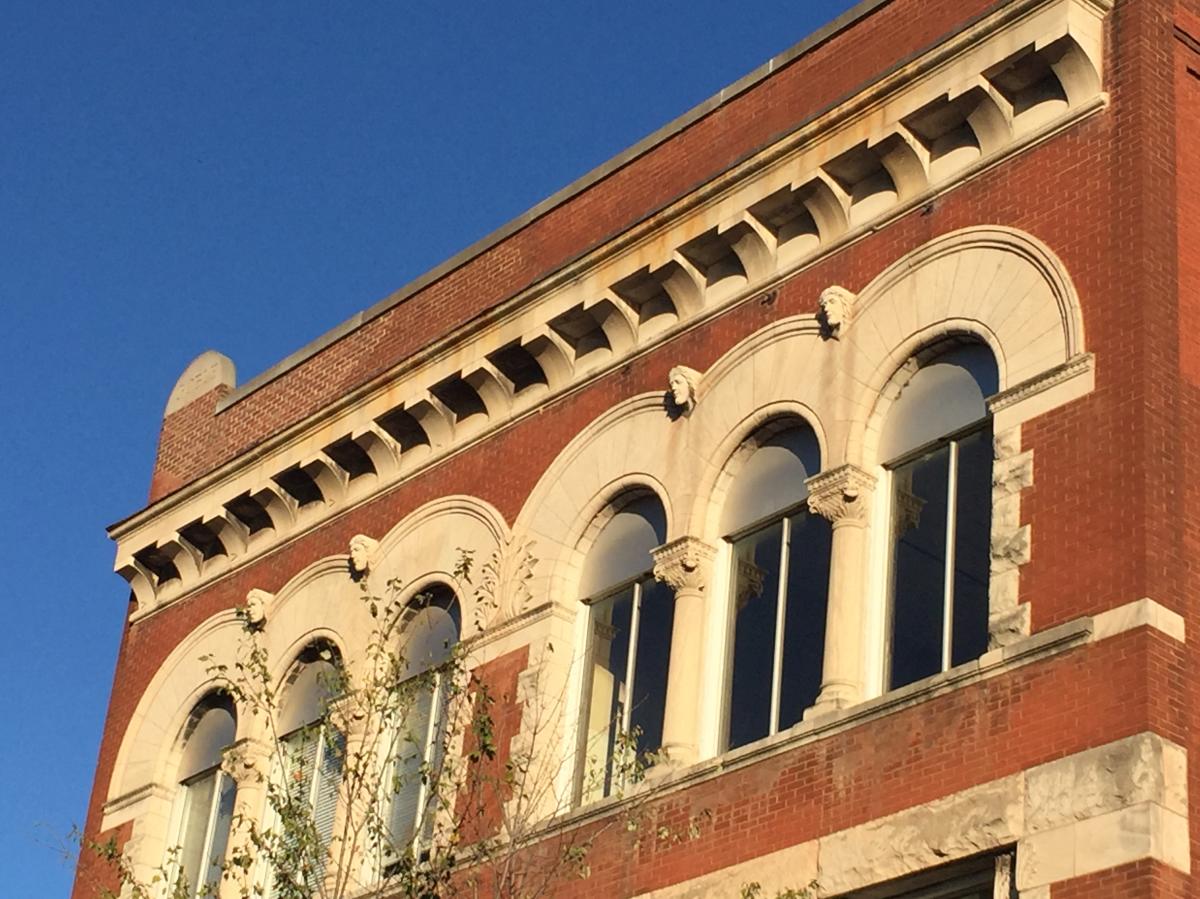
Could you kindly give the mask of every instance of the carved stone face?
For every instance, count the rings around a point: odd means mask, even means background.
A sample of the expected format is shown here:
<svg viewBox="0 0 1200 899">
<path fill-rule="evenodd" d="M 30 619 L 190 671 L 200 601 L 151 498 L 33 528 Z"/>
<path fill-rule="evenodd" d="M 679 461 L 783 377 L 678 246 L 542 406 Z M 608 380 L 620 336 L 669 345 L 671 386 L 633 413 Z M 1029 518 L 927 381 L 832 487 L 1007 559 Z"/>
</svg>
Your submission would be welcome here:
<svg viewBox="0 0 1200 899">
<path fill-rule="evenodd" d="M 686 407 L 690 402 L 692 398 L 692 391 L 691 384 L 683 373 L 673 369 L 669 377 L 669 386 L 673 401 L 677 406 Z"/>
<path fill-rule="evenodd" d="M 369 566 L 371 547 L 366 538 L 354 538 L 350 544 L 350 563 L 353 570 L 359 573 L 365 572 Z"/>
<path fill-rule="evenodd" d="M 845 298 L 839 292 L 830 290 L 822 293 L 819 299 L 819 305 L 826 323 L 831 329 L 838 329 L 845 321 L 848 310 Z"/>
</svg>

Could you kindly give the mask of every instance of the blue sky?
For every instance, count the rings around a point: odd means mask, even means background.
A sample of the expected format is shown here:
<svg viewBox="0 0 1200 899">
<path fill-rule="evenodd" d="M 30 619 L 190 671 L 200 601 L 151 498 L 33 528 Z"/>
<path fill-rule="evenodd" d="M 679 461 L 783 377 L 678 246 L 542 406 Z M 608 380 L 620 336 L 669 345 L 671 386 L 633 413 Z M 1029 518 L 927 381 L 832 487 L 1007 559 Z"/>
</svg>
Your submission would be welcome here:
<svg viewBox="0 0 1200 899">
<path fill-rule="evenodd" d="M 7 479 L 0 500 L 0 553 L 11 672 L 0 758 L 0 863 L 7 897 L 66 896 L 73 872 L 60 853 L 72 825 L 84 819 L 127 595 L 103 527 L 139 508 L 145 500 L 163 404 L 175 380 L 192 357 L 211 347 L 232 357 L 242 382 L 527 209 L 799 40 L 852 5 L 848 0 L 796 2 L 521 2 L 502 4 L 231 2 L 203 3 L 7 0 L 0 38 L 0 370 L 0 463 Z"/>
</svg>

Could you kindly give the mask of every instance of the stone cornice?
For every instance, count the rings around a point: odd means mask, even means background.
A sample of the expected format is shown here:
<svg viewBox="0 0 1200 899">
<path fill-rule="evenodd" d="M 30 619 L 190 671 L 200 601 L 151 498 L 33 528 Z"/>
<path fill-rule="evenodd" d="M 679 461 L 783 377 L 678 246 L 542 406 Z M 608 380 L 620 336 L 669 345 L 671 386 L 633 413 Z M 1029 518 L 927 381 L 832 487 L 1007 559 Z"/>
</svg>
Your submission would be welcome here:
<svg viewBox="0 0 1200 899">
<path fill-rule="evenodd" d="M 428 351 L 245 455 L 110 529 L 118 544 L 116 568 L 129 581 L 138 604 L 137 616 L 148 614 L 371 498 L 655 347 L 777 284 L 787 276 L 1102 107 L 1099 30 L 1093 23 L 1105 6 L 1086 0 L 1016 0 L 996 10 L 688 196 L 433 346 Z M 1048 69 L 1053 89 L 1027 85 L 1026 73 Z M 1066 99 L 1029 104 L 1024 91 Z"/>
</svg>

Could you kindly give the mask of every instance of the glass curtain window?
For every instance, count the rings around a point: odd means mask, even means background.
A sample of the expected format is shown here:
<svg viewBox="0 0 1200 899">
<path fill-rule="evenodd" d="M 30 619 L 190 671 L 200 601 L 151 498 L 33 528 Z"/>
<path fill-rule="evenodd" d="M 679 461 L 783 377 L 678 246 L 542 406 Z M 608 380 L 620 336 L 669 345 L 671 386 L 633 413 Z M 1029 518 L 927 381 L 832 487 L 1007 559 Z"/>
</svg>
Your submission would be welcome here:
<svg viewBox="0 0 1200 899">
<path fill-rule="evenodd" d="M 729 685 L 727 748 L 737 748 L 800 722 L 805 709 L 814 703 L 821 685 L 831 540 L 830 524 L 823 518 L 807 512 L 805 480 L 819 469 L 819 448 L 810 428 L 793 426 L 763 441 L 738 472 L 722 513 L 722 527 L 732 548 L 731 577 L 732 668 Z"/>
<path fill-rule="evenodd" d="M 437 806 L 431 793 L 442 764 L 446 729 L 446 716 L 450 685 L 445 668 L 460 638 L 461 614 L 458 602 L 449 588 L 439 586 L 430 590 L 411 608 L 413 615 L 405 630 L 404 657 L 407 681 L 401 693 L 407 706 L 393 761 L 393 790 L 389 818 L 389 827 L 393 851 L 402 852 L 414 847 L 427 846 L 432 838 Z M 421 775 L 424 768 L 431 772 L 433 779 Z"/>
<path fill-rule="evenodd" d="M 890 464 L 892 522 L 890 576 L 889 688 L 894 689 L 979 657 L 987 648 L 991 517 L 992 431 L 984 398 L 996 391 L 996 365 L 985 348 L 973 346 L 947 352 L 920 369 L 889 412 L 880 447 L 894 459 Z"/>
<path fill-rule="evenodd" d="M 635 757 L 642 759 L 661 748 L 675 599 L 670 588 L 653 580 L 650 550 L 665 543 L 665 514 L 658 498 L 644 497 L 625 504 L 607 521 L 589 552 L 582 579 L 589 607 L 588 664 L 584 687 L 579 794 L 583 802 L 607 796 L 620 788 Z"/>
<path fill-rule="evenodd" d="M 235 742 L 236 724 L 232 704 L 227 697 L 217 697 L 202 703 L 193 714 L 186 738 L 181 770 L 183 805 L 178 842 L 179 886 L 187 897 L 214 895 L 220 880 L 236 795 L 236 783 L 220 768 L 224 750 Z"/>
</svg>

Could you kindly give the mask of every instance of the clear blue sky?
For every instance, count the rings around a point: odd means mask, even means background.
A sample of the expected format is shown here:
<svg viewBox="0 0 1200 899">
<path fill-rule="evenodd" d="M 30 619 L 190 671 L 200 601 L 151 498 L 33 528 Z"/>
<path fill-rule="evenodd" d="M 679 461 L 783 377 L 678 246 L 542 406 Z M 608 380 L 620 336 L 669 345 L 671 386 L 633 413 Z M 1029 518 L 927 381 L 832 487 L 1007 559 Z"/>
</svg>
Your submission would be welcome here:
<svg viewBox="0 0 1200 899">
<path fill-rule="evenodd" d="M 103 527 L 139 508 L 145 500 L 162 407 L 174 381 L 191 358 L 211 347 L 232 357 L 244 381 L 499 226 L 785 49 L 853 4 L 847 0 L 796 2 L 525 2 L 504 4 L 251 2 L 204 3 L 6 0 L 0 49 L 0 364 L 3 368 L 0 513 L 10 677 L 0 746 L 0 894 L 16 898 L 66 895 L 73 875 L 58 849 L 85 814 L 127 595 Z"/>
</svg>

